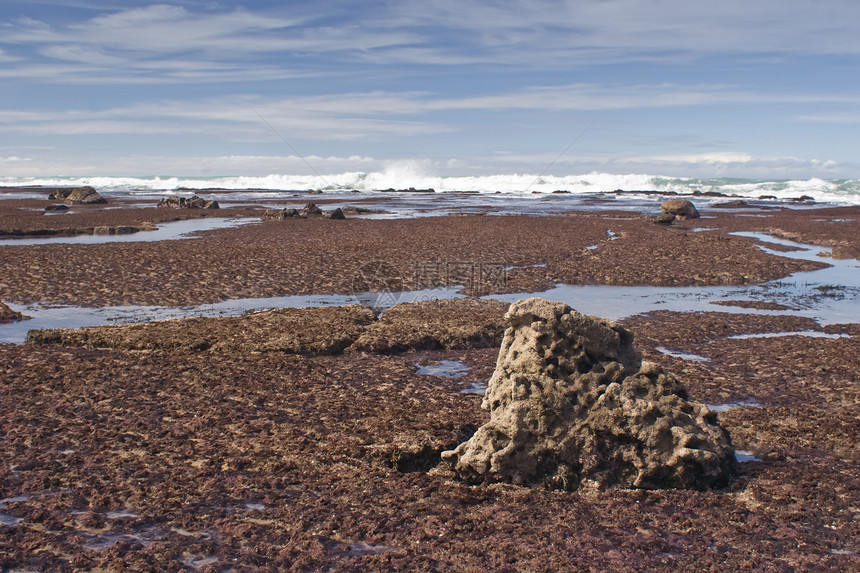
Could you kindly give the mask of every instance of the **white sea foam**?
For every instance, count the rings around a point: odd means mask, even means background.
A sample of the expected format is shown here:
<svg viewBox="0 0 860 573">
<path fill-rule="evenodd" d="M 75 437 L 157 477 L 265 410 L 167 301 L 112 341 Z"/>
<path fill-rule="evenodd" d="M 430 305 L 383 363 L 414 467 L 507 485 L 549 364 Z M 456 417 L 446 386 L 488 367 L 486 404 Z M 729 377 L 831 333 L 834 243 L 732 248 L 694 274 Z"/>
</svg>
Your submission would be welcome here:
<svg viewBox="0 0 860 573">
<path fill-rule="evenodd" d="M 613 174 L 594 172 L 585 174 L 564 176 L 525 174 L 508 174 L 441 176 L 426 172 L 420 162 L 397 162 L 378 172 L 348 172 L 329 174 L 273 174 L 262 176 L 171 177 L 159 176 L 129 177 L 108 176 L 86 177 L 0 177 L 0 186 L 72 186 L 89 185 L 104 193 L 141 193 L 173 194 L 183 190 L 221 189 L 279 191 L 313 190 L 355 190 L 368 192 L 410 188 L 423 189 L 431 188 L 439 192 L 471 192 L 521 195 L 542 194 L 565 190 L 578 195 L 610 192 L 617 190 L 688 194 L 715 192 L 751 199 L 767 196 L 775 197 L 779 200 L 790 200 L 806 195 L 818 202 L 860 205 L 860 180 L 827 180 L 816 178 L 801 180 L 774 180 L 675 178 L 645 174 Z"/>
</svg>

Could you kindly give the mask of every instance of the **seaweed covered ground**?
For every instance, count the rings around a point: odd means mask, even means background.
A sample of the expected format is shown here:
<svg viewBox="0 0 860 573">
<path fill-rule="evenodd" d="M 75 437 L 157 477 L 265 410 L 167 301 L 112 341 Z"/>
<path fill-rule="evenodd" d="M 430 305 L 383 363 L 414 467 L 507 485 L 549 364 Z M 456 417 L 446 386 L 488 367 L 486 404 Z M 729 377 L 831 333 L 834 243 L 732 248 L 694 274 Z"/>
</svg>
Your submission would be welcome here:
<svg viewBox="0 0 860 573">
<path fill-rule="evenodd" d="M 0 344 L 0 571 L 714 571 L 857 571 L 860 533 L 860 321 L 826 326 L 749 300 L 747 312 L 654 312 L 621 321 L 635 336 L 635 347 L 683 380 L 691 396 L 715 409 L 739 453 L 739 473 L 727 488 L 713 491 L 616 489 L 563 492 L 501 484 L 470 486 L 434 471 L 441 453 L 468 438 L 486 419 L 479 391 L 495 369 L 506 304 L 470 299 L 402 304 L 379 317 L 362 307 L 270 311 L 243 316 L 34 332 L 26 344 Z M 762 253 L 751 238 L 726 235 L 727 230 L 780 230 L 787 237 L 830 245 L 834 254 L 855 252 L 856 210 L 818 209 L 756 217 L 707 212 L 713 219 L 679 222 L 668 228 L 612 212 L 540 217 L 445 217 L 397 221 L 287 220 L 210 233 L 192 241 L 111 245 L 0 246 L 0 298 L 7 302 L 72 302 L 89 305 L 200 302 L 237 296 L 349 290 L 345 274 L 370 257 L 408 268 L 409 261 L 503 260 L 511 268 L 504 291 L 564 279 L 573 282 L 670 284 L 756 281 L 785 275 L 809 264 Z M 691 233 L 695 225 L 715 229 Z"/>
</svg>

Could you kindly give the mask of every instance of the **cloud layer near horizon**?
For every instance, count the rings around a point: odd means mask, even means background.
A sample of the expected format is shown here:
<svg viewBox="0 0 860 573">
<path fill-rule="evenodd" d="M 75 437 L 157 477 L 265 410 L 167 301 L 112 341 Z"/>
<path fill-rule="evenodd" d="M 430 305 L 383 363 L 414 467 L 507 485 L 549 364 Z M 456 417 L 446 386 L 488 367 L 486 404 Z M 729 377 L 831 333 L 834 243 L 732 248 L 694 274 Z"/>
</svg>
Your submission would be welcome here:
<svg viewBox="0 0 860 573">
<path fill-rule="evenodd" d="M 234 6 L 193 2 L 125 2 L 120 6 L 10 0 L 0 11 L 0 79 L 10 87 L 0 99 L 0 167 L 6 175 L 25 175 L 46 169 L 103 170 L 121 158 L 147 158 L 140 171 L 160 172 L 183 157 L 274 157 L 271 146 L 281 139 L 316 157 L 379 157 L 379 161 L 426 158 L 443 170 L 455 165 L 461 170 L 541 169 L 603 112 L 580 146 L 555 165 L 568 171 L 598 166 L 610 169 L 683 170 L 685 174 L 724 174 L 778 176 L 781 169 L 813 176 L 858 176 L 858 162 L 850 148 L 860 122 L 857 70 L 860 48 L 854 24 L 860 20 L 860 4 L 849 0 L 739 2 L 704 3 L 628 0 L 491 2 L 440 0 L 352 3 L 250 1 Z M 260 161 L 233 162 L 232 169 L 261 170 Z"/>
</svg>

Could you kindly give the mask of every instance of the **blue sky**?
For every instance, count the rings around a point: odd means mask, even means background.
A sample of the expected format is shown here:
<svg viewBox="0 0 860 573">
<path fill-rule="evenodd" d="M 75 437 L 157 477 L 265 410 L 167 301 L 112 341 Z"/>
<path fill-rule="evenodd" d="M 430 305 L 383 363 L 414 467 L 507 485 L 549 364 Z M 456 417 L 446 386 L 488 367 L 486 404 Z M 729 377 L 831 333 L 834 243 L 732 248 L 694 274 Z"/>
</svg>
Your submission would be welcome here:
<svg viewBox="0 0 860 573">
<path fill-rule="evenodd" d="M 560 175 L 594 172 L 769 178 L 860 178 L 860 2 L 853 0 L 591 0 L 245 1 L 188 1 L 2 0 L 0 10 L 0 177 L 63 175 L 256 175 L 309 172 L 308 163 L 321 173 L 381 170 L 393 164 L 410 163 L 438 175 L 543 172 Z"/>
</svg>

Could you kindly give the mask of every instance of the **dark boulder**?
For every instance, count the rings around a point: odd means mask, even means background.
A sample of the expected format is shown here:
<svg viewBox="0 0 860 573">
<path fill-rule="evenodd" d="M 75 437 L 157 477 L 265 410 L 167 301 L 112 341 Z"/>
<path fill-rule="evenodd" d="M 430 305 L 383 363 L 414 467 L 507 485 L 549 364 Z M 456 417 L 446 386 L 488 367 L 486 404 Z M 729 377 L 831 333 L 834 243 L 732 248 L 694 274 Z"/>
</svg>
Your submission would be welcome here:
<svg viewBox="0 0 860 573">
<path fill-rule="evenodd" d="M 102 204 L 108 202 L 92 187 L 86 186 L 84 187 L 69 188 L 63 189 L 58 189 L 49 195 L 49 200 L 62 200 L 68 204 Z"/>
<path fill-rule="evenodd" d="M 300 216 L 311 218 L 316 217 L 320 217 L 325 216 L 323 212 L 316 204 L 312 203 L 308 203 L 300 212 Z"/>
<path fill-rule="evenodd" d="M 285 208 L 283 209 L 273 209 L 265 210 L 262 216 L 262 220 L 284 220 L 292 218 L 297 218 L 301 216 L 297 210 L 293 208 Z"/>
<path fill-rule="evenodd" d="M 661 208 L 661 212 L 673 215 L 679 219 L 690 219 L 699 218 L 700 215 L 693 203 L 685 199 L 672 199 L 662 203 Z"/>
<path fill-rule="evenodd" d="M 19 312 L 13 310 L 4 303 L 0 301 L 0 324 L 25 320 L 31 319 L 31 317 L 26 316 Z"/>
</svg>

